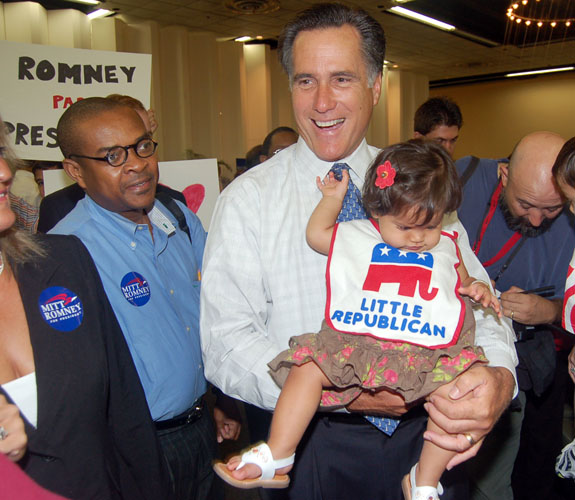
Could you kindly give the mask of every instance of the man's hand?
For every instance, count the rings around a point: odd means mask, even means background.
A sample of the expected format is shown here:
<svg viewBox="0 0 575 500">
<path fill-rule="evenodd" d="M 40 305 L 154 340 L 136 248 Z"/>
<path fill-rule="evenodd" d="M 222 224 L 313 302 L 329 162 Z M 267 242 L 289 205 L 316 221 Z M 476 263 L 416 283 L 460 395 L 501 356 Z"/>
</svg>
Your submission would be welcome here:
<svg viewBox="0 0 575 500">
<path fill-rule="evenodd" d="M 558 300 L 552 300 L 544 298 L 534 294 L 525 294 L 521 288 L 513 286 L 501 294 L 501 304 L 504 315 L 520 323 L 528 325 L 535 325 L 545 323 L 552 323 L 561 319 L 561 312 L 562 302 Z"/>
<path fill-rule="evenodd" d="M 468 437 L 472 438 L 474 444 L 463 453 L 457 455 L 448 463 L 448 469 L 476 455 L 482 443 L 484 437 L 488 434 L 510 402 L 513 394 L 514 384 L 513 376 L 510 371 L 504 368 L 475 365 L 458 377 L 447 399 L 436 395 L 431 396 L 428 402 L 424 405 L 430 416 L 437 425 L 453 436 L 442 436 L 428 431 L 424 434 L 424 438 L 445 449 L 460 452 L 465 441 L 469 442 Z"/>
<path fill-rule="evenodd" d="M 216 426 L 217 438 L 217 442 L 220 443 L 227 439 L 234 440 L 238 439 L 241 429 L 241 415 L 236 400 L 226 395 L 218 389 L 213 388 L 216 395 L 216 401 L 213 412 L 214 420 Z"/>
<path fill-rule="evenodd" d="M 239 421 L 229 417 L 221 409 L 216 406 L 214 409 L 213 414 L 216 427 L 217 438 L 217 442 L 220 443 L 227 439 L 232 440 L 237 440 L 240 434 L 241 428 L 241 424 Z"/>
<path fill-rule="evenodd" d="M 384 389 L 375 393 L 366 391 L 362 392 L 360 396 L 350 403 L 346 408 L 351 412 L 357 412 L 368 415 L 377 415 L 395 418 L 400 417 L 409 410 L 402 396 L 398 394 Z"/>
</svg>

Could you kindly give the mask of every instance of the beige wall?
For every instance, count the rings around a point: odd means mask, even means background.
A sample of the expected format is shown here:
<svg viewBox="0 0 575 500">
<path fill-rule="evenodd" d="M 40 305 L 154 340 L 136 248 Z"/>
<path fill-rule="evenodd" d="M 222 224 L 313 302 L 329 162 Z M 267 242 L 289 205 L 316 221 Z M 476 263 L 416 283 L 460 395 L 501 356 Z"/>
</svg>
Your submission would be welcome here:
<svg viewBox="0 0 575 500">
<path fill-rule="evenodd" d="M 478 156 L 495 158 L 507 156 L 521 137 L 530 132 L 538 130 L 552 130 L 568 138 L 575 136 L 575 78 L 572 73 L 543 76 L 527 79 L 511 79 L 494 82 L 434 89 L 430 91 L 430 96 L 449 96 L 457 102 L 462 111 L 464 123 L 455 153 L 456 158 L 471 154 Z"/>
<path fill-rule="evenodd" d="M 193 33 L 183 26 L 162 26 L 155 22 L 114 17 L 89 21 L 85 15 L 71 9 L 47 11 L 34 1 L 0 4 L 0 39 L 66 47 L 152 54 L 152 85 L 151 106 L 155 110 L 159 128 L 155 136 L 160 144 L 159 153 L 160 160 L 176 160 L 186 158 L 191 152 L 217 158 L 235 167 L 235 159 L 243 156 L 254 145 L 262 142 L 267 132 L 278 126 L 295 126 L 287 77 L 283 72 L 277 58 L 277 52 L 264 45 L 244 45 L 233 42 L 218 42 L 214 33 Z M 413 112 L 428 96 L 428 77 L 399 71 L 386 72 L 384 76 L 382 98 L 375 110 L 367 136 L 369 142 L 380 147 L 411 137 Z"/>
</svg>

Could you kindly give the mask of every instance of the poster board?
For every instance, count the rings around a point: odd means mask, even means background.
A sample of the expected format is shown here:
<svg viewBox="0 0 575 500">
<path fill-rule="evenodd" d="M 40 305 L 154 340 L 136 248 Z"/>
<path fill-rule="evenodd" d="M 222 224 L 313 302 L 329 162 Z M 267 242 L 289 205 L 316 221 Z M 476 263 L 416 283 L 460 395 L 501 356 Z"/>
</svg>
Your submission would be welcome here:
<svg viewBox="0 0 575 500">
<path fill-rule="evenodd" d="M 2 66 L 0 73 L 0 113 L 10 132 L 9 139 L 18 157 L 29 160 L 47 160 L 60 161 L 62 156 L 56 142 L 56 125 L 62 113 L 72 104 L 82 98 L 98 96 L 104 97 L 113 93 L 129 95 L 138 99 L 148 108 L 150 103 L 151 75 L 151 55 L 81 49 L 64 48 L 45 45 L 0 41 L 0 59 Z"/>
<path fill-rule="evenodd" d="M 160 178 L 161 183 L 183 193 L 189 208 L 197 214 L 201 221 L 205 230 L 208 230 L 212 215 L 219 192 L 218 168 L 216 159 L 199 159 L 197 160 L 190 160 L 159 162 Z M 74 182 L 66 174 L 64 170 L 45 170 L 44 175 L 45 194 L 47 195 L 64 187 Z"/>
</svg>

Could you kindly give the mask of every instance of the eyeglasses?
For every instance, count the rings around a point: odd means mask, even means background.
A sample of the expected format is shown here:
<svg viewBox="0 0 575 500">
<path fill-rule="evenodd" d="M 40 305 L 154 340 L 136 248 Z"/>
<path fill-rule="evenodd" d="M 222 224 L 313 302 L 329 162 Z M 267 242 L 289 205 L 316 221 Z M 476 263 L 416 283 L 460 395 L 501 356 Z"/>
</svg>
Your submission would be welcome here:
<svg viewBox="0 0 575 500">
<path fill-rule="evenodd" d="M 149 138 L 143 138 L 133 145 L 123 146 L 117 146 L 110 148 L 104 157 L 95 157 L 73 154 L 68 155 L 68 158 L 84 158 L 99 161 L 104 161 L 114 167 L 119 167 L 126 163 L 129 155 L 129 150 L 133 149 L 137 156 L 141 158 L 146 158 L 150 157 L 155 153 L 158 143 Z"/>
</svg>

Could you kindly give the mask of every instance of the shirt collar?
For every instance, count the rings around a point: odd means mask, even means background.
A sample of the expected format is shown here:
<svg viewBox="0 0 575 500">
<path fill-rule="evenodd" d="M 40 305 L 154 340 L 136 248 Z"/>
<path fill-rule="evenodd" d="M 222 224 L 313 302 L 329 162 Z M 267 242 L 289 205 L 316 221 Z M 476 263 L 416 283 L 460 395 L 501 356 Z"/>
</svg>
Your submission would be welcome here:
<svg viewBox="0 0 575 500">
<path fill-rule="evenodd" d="M 296 145 L 295 156 L 295 160 L 297 164 L 306 166 L 313 175 L 322 178 L 329 172 L 334 163 L 347 163 L 363 182 L 368 168 L 372 161 L 372 156 L 370 155 L 366 140 L 364 139 L 353 153 L 347 157 L 333 162 L 327 162 L 319 159 L 315 154 L 308 146 L 304 139 L 300 136 Z"/>
<path fill-rule="evenodd" d="M 96 219 L 100 218 L 112 220 L 122 232 L 131 236 L 134 235 L 143 224 L 138 224 L 117 213 L 113 212 L 102 207 L 86 194 L 85 198 L 88 209 Z M 170 220 L 158 207 L 158 201 L 156 200 L 153 207 L 148 214 L 149 219 L 153 226 L 164 232 L 168 236 L 174 233 L 176 230 L 173 224 Z"/>
</svg>

